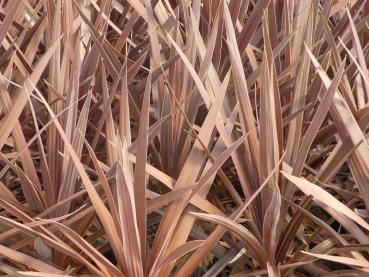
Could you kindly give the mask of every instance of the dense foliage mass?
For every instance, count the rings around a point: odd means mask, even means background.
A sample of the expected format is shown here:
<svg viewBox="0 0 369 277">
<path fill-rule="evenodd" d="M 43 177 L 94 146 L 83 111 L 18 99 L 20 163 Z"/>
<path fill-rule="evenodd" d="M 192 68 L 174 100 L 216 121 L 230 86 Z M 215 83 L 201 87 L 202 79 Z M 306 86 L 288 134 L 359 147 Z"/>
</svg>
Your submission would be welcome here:
<svg viewBox="0 0 369 277">
<path fill-rule="evenodd" d="M 369 1 L 362 0 L 68 0 L 1 0 L 0 8 L 0 274 L 12 276 L 125 276 L 129 277 L 184 276 L 367 276 L 369 272 L 369 143 L 367 138 L 369 123 Z"/>
</svg>

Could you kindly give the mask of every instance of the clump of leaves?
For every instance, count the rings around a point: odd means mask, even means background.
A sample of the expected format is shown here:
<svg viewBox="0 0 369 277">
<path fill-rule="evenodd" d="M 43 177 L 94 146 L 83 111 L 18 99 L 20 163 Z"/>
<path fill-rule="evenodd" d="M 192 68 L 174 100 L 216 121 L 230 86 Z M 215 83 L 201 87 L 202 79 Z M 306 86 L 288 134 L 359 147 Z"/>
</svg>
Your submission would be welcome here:
<svg viewBox="0 0 369 277">
<path fill-rule="evenodd" d="M 318 1 L 220 0 L 208 1 L 92 0 L 18 1 L 0 0 L 0 273 L 12 276 L 232 276 L 331 276 L 342 274 L 362 276 L 368 272 L 369 145 L 367 139 L 369 120 L 368 30 L 369 2 L 365 0 L 341 1 Z"/>
</svg>

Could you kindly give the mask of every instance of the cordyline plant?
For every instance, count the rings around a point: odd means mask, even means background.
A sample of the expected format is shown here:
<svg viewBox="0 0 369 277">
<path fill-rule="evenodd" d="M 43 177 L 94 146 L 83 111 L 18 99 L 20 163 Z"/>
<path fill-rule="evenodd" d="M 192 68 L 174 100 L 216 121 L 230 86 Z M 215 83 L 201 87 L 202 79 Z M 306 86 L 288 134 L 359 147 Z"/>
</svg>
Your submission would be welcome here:
<svg viewBox="0 0 369 277">
<path fill-rule="evenodd" d="M 1 0 L 0 8 L 0 273 L 11 276 L 125 276 L 129 277 L 184 276 L 369 276 L 369 143 L 367 138 L 369 123 L 369 0 L 211 0 Z"/>
</svg>

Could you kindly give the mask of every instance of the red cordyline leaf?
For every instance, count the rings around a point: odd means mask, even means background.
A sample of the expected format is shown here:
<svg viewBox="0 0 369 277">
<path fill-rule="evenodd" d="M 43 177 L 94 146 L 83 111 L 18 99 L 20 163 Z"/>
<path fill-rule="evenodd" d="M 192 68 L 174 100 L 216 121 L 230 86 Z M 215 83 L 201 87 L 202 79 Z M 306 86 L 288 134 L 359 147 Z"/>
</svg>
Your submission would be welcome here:
<svg viewBox="0 0 369 277">
<path fill-rule="evenodd" d="M 369 225 L 367 221 L 369 200 L 369 147 L 367 138 L 369 129 L 368 25 L 369 5 L 367 0 L 347 1 L 273 1 L 269 0 L 191 1 L 172 0 L 140 1 L 9 1 L 0 3 L 0 274 L 12 276 L 127 276 L 133 277 L 180 276 L 315 276 L 362 275 L 368 272 Z"/>
</svg>

